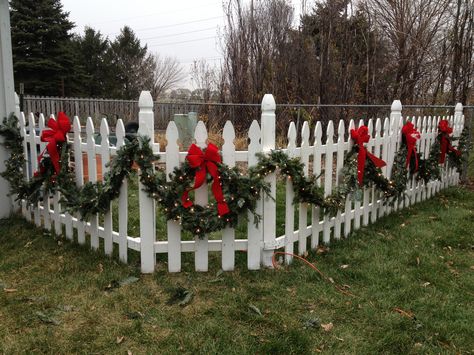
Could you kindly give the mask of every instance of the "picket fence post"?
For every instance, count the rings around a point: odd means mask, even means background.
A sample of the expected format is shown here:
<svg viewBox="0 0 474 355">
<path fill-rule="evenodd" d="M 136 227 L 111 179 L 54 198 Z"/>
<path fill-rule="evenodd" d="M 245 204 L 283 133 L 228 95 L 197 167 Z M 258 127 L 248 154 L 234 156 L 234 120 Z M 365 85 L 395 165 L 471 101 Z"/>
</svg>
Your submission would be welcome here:
<svg viewBox="0 0 474 355">
<path fill-rule="evenodd" d="M 155 213 L 155 202 L 153 198 L 149 197 L 145 191 L 143 191 L 144 187 L 139 181 L 139 199 L 140 221 L 140 239 L 141 267 L 141 273 L 150 273 L 154 272 L 156 259 L 154 250 L 156 218 Z M 153 145 L 154 139 L 154 125 L 153 100 L 149 91 L 142 91 L 139 98 L 139 124 L 138 135 L 150 138 L 150 144 Z M 142 172 L 139 173 L 141 177 Z"/>
<path fill-rule="evenodd" d="M 265 181 L 270 184 L 271 196 L 264 196 L 263 221 L 263 242 L 262 263 L 264 267 L 273 267 L 272 262 L 272 258 L 276 244 L 276 174 L 272 173 L 265 176 Z M 275 149 L 275 114 L 276 104 L 272 94 L 265 94 L 261 106 L 262 111 L 261 118 L 262 140 L 262 150 L 265 154 Z"/>
<path fill-rule="evenodd" d="M 463 107 L 462 103 L 458 103 L 455 105 L 454 116 L 454 126 L 455 130 L 454 132 L 457 137 L 459 137 L 464 127 L 464 124 L 466 124 L 463 119 Z M 458 185 L 460 178 L 462 181 L 465 177 L 466 172 L 467 174 L 467 160 L 464 160 L 462 170 L 462 177 L 458 172 L 454 172 L 454 176 L 455 175 L 452 179 L 452 184 L 454 185 Z"/>
</svg>

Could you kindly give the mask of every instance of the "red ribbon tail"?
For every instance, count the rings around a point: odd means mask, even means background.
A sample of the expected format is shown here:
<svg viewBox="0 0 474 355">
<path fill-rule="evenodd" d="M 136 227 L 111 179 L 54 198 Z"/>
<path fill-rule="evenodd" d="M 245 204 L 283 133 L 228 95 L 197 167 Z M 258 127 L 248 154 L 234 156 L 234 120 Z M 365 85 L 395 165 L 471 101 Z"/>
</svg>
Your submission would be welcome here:
<svg viewBox="0 0 474 355">
<path fill-rule="evenodd" d="M 182 196 L 182 203 L 183 207 L 188 208 L 192 206 L 193 204 L 193 203 L 189 198 L 189 192 L 187 191 L 185 191 Z"/>
<path fill-rule="evenodd" d="M 50 158 L 55 170 L 56 174 L 59 174 L 60 169 L 59 160 L 59 154 L 57 150 L 56 142 L 54 141 L 52 141 L 48 143 L 47 148 Z"/>
<path fill-rule="evenodd" d="M 385 166 L 386 166 L 386 162 L 383 160 L 368 152 L 367 153 L 367 154 L 370 159 L 374 164 L 376 167 L 381 168 Z"/>
<path fill-rule="evenodd" d="M 218 210 L 219 217 L 227 214 L 231 211 L 230 210 L 226 202 L 218 202 L 217 206 Z"/>
</svg>

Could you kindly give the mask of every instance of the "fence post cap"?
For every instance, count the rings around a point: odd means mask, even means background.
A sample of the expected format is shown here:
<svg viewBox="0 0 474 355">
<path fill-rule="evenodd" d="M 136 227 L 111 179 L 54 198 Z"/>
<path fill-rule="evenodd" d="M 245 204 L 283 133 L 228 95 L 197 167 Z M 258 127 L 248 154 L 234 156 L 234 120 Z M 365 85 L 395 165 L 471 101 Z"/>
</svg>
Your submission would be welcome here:
<svg viewBox="0 0 474 355">
<path fill-rule="evenodd" d="M 139 98 L 139 102 L 138 103 L 140 108 L 153 108 L 153 100 L 150 91 L 141 91 Z"/>
<path fill-rule="evenodd" d="M 272 111 L 276 109 L 276 105 L 275 100 L 272 94 L 265 94 L 262 100 L 262 102 L 261 107 L 262 111 Z"/>
<path fill-rule="evenodd" d="M 455 106 L 455 112 L 457 112 L 462 113 L 463 109 L 463 107 L 462 103 L 457 103 Z"/>
<path fill-rule="evenodd" d="M 391 106 L 391 110 L 394 111 L 402 111 L 402 104 L 400 100 L 394 100 Z"/>
</svg>

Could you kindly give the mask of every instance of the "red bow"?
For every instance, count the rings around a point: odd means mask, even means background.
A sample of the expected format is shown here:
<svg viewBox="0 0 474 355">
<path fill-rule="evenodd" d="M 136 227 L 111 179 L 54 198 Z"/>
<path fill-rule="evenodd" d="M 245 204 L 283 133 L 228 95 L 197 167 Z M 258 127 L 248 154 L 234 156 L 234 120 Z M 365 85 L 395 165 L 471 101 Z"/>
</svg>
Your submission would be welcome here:
<svg viewBox="0 0 474 355">
<path fill-rule="evenodd" d="M 407 153 L 406 163 L 406 167 L 408 167 L 410 163 L 412 154 L 414 154 L 415 163 L 415 167 L 414 171 L 418 171 L 418 158 L 416 150 L 416 141 L 422 137 L 411 122 L 407 122 L 402 129 L 402 133 L 404 134 L 408 152 Z"/>
<path fill-rule="evenodd" d="M 358 181 L 360 186 L 362 186 L 363 182 L 365 166 L 367 156 L 373 162 L 375 166 L 380 168 L 385 166 L 386 164 L 383 160 L 368 152 L 364 145 L 366 143 L 369 141 L 370 137 L 367 126 L 361 126 L 356 130 L 351 128 L 351 137 L 359 147 L 358 158 Z"/>
<path fill-rule="evenodd" d="M 461 154 L 461 152 L 457 150 L 452 146 L 450 142 L 449 135 L 453 133 L 453 128 L 449 127 L 449 124 L 447 120 L 441 120 L 438 125 L 438 129 L 440 136 L 440 146 L 441 150 L 440 153 L 439 162 L 440 164 L 444 164 L 446 158 L 446 154 L 449 150 L 450 151 L 454 152 L 457 156 Z"/>
<path fill-rule="evenodd" d="M 58 112 L 58 117 L 56 121 L 53 117 L 49 119 L 47 125 L 51 129 L 47 130 L 43 130 L 41 134 L 41 142 L 47 142 L 46 150 L 47 150 L 50 157 L 55 170 L 55 173 L 58 174 L 60 170 L 59 160 L 60 156 L 59 154 L 57 145 L 66 141 L 66 136 L 71 128 L 71 124 L 69 119 L 67 115 L 63 112 Z M 44 150 L 38 158 L 40 162 L 44 154 Z"/>
<path fill-rule="evenodd" d="M 217 163 L 221 163 L 221 158 L 217 147 L 210 142 L 204 154 L 199 147 L 194 144 L 191 145 L 188 151 L 186 158 L 190 166 L 197 169 L 195 175 L 195 182 L 192 189 L 183 193 L 182 198 L 182 203 L 185 208 L 190 208 L 193 204 L 188 197 L 189 191 L 197 189 L 205 182 L 207 173 L 209 172 L 213 179 L 212 187 L 212 191 L 217 202 L 218 212 L 219 216 L 222 216 L 230 212 L 227 204 L 224 200 Z"/>
</svg>

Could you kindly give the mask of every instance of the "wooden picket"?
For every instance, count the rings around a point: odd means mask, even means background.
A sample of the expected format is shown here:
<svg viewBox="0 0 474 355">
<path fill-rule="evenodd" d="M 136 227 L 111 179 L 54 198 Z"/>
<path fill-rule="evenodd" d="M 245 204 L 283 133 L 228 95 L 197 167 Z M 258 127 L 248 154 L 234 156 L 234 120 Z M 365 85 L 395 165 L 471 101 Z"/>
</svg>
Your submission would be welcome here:
<svg viewBox="0 0 474 355">
<path fill-rule="evenodd" d="M 285 180 L 285 235 L 276 236 L 276 174 L 269 174 L 265 178 L 270 185 L 272 198 L 263 195 L 257 206 L 257 212 L 263 220 L 257 225 L 249 212 L 246 239 L 236 239 L 236 231 L 231 227 L 223 229 L 220 240 L 218 234 L 184 241 L 179 219 L 167 221 L 166 235 L 156 238 L 156 209 L 154 199 L 147 195 L 139 182 L 140 235 L 128 236 L 128 180 L 123 181 L 117 203 L 118 226 L 113 224 L 113 207 L 103 216 L 94 215 L 87 221 L 82 221 L 80 215 L 72 216 L 61 209 L 60 194 L 44 195 L 41 204 L 29 206 L 22 200 L 22 214 L 37 225 L 59 233 L 64 229 L 66 237 L 72 241 L 75 229 L 78 244 L 86 244 L 86 234 L 90 236 L 91 249 L 98 250 L 102 238 L 105 255 L 112 255 L 116 243 L 120 261 L 127 263 L 129 250 L 139 251 L 141 255 L 141 270 L 145 273 L 154 272 L 157 254 L 167 254 L 169 272 L 180 272 L 182 268 L 182 253 L 195 253 L 195 271 L 208 271 L 210 252 L 220 252 L 222 271 L 234 271 L 236 251 L 247 251 L 247 269 L 252 270 L 273 266 L 273 253 L 282 247 L 285 251 L 284 263 L 291 264 L 296 242 L 298 242 L 297 254 L 303 255 L 310 249 L 314 249 L 322 242 L 326 244 L 372 222 L 394 210 L 409 206 L 429 198 L 441 190 L 459 182 L 459 174 L 448 163 L 443 167 L 441 180 L 427 183 L 409 179 L 405 196 L 396 201 L 385 202 L 375 188 L 363 189 L 361 196 L 348 196 L 343 210 L 332 216 L 323 214 L 319 207 L 299 203 L 297 227 L 295 221 L 294 191 L 291 176 Z M 284 151 L 291 157 L 297 157 L 304 163 L 304 174 L 313 174 L 327 197 L 340 182 L 344 159 L 353 146 L 350 131 L 357 126 L 352 119 L 347 127 L 341 119 L 338 124 L 336 133 L 333 121 L 329 121 L 325 131 L 325 142 L 322 141 L 323 129 L 321 122 L 317 121 L 311 138 L 309 122 L 304 122 L 301 129 L 301 144 L 296 143 L 298 134 L 294 121 L 289 124 L 288 144 Z M 401 144 L 401 128 L 405 122 L 411 121 L 422 135 L 416 148 L 423 158 L 428 158 L 430 149 L 436 138 L 438 124 L 441 119 L 447 119 L 453 128 L 453 137 L 459 137 L 465 123 L 461 105 L 457 105 L 453 116 L 402 117 L 400 103 L 395 100 L 390 117 L 384 119 L 368 120 L 367 124 L 371 138 L 366 146 L 368 151 L 385 160 L 388 165 L 381 170 L 384 175 L 390 177 L 393 165 L 393 158 Z M 100 122 L 99 132 L 101 143 L 94 141 L 97 135 L 92 117 L 87 118 L 84 133 L 79 117 L 75 116 L 72 123 L 72 130 L 68 138 L 73 150 L 71 158 L 74 162 L 75 180 L 78 187 L 85 183 L 85 168 L 87 168 L 87 180 L 94 183 L 110 169 L 109 162 L 126 142 L 124 123 L 120 118 L 113 128 L 104 117 Z M 253 120 L 248 132 L 249 143 L 246 151 L 235 151 L 235 128 L 229 120 L 223 127 L 222 162 L 233 168 L 237 163 L 251 167 L 257 163 L 257 153 L 266 153 L 275 148 L 275 103 L 272 95 L 266 95 L 262 102 L 262 126 Z M 185 161 L 186 152 L 179 152 L 177 124 L 169 122 L 166 132 L 167 145 L 164 152 L 160 152 L 159 145 L 154 143 L 153 104 L 150 94 L 144 91 L 140 97 L 138 117 L 140 124 L 139 134 L 150 137 L 152 150 L 164 161 L 168 181 L 173 170 Z M 27 161 L 25 165 L 25 180 L 38 170 L 38 152 L 44 151 L 46 144 L 40 141 L 41 132 L 47 127 L 45 117 L 41 112 L 37 123 L 34 114 L 29 113 L 27 126 L 24 113 L 20 113 L 19 126 Z M 208 133 L 204 124 L 201 120 L 195 128 L 195 142 L 202 150 L 208 146 Z M 208 186 L 204 185 L 195 192 L 195 204 L 211 208 L 215 207 L 208 200 Z M 112 130 L 117 138 L 116 146 L 111 145 L 109 139 Z M 52 105 L 44 110 L 57 110 L 62 105 Z M 357 128 L 364 124 L 364 120 L 358 120 Z"/>
</svg>

